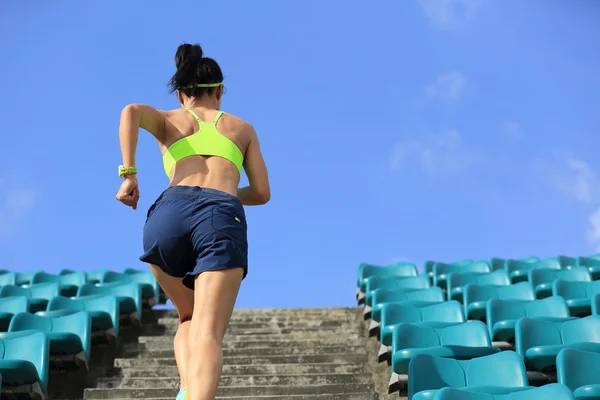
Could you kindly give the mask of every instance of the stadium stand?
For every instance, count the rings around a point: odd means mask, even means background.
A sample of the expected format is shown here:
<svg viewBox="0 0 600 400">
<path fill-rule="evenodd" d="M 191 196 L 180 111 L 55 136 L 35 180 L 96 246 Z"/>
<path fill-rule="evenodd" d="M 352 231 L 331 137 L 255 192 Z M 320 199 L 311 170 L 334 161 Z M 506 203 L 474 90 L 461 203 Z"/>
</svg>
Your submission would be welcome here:
<svg viewBox="0 0 600 400">
<path fill-rule="evenodd" d="M 340 400 L 387 399 L 428 400 L 557 400 L 598 398 L 600 391 L 597 369 L 600 365 L 600 283 L 600 256 L 559 256 L 543 259 L 533 256 L 519 259 L 503 258 L 476 261 L 466 258 L 457 262 L 425 261 L 422 274 L 415 264 L 403 262 L 387 266 L 360 264 L 357 272 L 356 297 L 359 307 L 310 309 L 235 309 L 224 343 L 224 376 L 219 390 L 218 399 L 261 399 L 274 398 Z M 172 344 L 178 323 L 174 310 L 164 309 L 165 297 L 150 271 L 127 269 L 84 272 L 65 269 L 56 274 L 38 270 L 28 272 L 3 270 L 0 274 L 0 385 L 4 398 L 70 399 L 172 399 L 176 396 L 177 371 L 174 361 Z"/>
</svg>

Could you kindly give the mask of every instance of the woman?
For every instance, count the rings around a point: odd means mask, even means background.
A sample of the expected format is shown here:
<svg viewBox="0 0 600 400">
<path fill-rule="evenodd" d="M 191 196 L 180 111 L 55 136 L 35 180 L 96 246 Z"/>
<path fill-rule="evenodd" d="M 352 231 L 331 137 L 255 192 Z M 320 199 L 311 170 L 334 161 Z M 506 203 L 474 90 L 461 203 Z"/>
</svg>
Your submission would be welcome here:
<svg viewBox="0 0 600 400">
<path fill-rule="evenodd" d="M 182 108 L 162 112 L 146 105 L 130 104 L 122 110 L 119 133 L 123 162 L 118 174 L 124 179 L 116 198 L 135 210 L 140 196 L 136 175 L 135 158 L 139 127 L 151 133 L 158 141 L 163 157 L 163 165 L 171 183 L 149 209 L 143 233 L 144 254 L 139 259 L 148 263 L 160 285 L 176 307 L 179 317 L 179 326 L 173 342 L 181 389 L 177 398 L 215 399 L 222 368 L 222 341 L 232 313 L 240 285 L 247 273 L 247 228 L 243 205 L 262 205 L 270 200 L 270 188 L 266 166 L 262 156 L 257 135 L 252 125 L 232 115 L 219 112 L 224 88 L 222 71 L 214 59 L 204 57 L 200 45 L 183 44 L 177 49 L 175 60 L 177 70 L 170 81 L 171 92 L 176 92 Z M 242 166 L 247 174 L 249 186 L 238 189 Z"/>
</svg>

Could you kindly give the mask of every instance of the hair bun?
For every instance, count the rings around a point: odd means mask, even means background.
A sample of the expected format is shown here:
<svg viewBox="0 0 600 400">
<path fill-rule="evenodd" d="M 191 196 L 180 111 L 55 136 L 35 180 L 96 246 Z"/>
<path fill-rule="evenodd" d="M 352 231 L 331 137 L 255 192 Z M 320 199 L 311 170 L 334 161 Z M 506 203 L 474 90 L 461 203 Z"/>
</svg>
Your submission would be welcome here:
<svg viewBox="0 0 600 400">
<path fill-rule="evenodd" d="M 176 53 L 175 62 L 177 69 L 183 68 L 191 62 L 199 62 L 203 57 L 203 52 L 202 47 L 198 44 L 191 44 L 185 43 L 180 45 Z"/>
</svg>

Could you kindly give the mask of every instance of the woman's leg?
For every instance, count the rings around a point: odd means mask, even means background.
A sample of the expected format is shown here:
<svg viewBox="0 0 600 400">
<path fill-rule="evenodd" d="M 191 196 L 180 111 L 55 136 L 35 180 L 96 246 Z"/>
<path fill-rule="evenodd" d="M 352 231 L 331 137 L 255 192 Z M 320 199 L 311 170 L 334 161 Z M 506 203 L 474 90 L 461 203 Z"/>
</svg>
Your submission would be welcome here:
<svg viewBox="0 0 600 400">
<path fill-rule="evenodd" d="M 175 278 L 166 274 L 158 267 L 150 264 L 150 268 L 155 277 L 167 296 L 173 303 L 177 310 L 179 318 L 179 324 L 174 341 L 174 352 L 180 378 L 180 388 L 187 387 L 187 367 L 189 354 L 188 339 L 188 335 L 194 308 L 194 292 L 183 285 L 181 278 Z"/>
<path fill-rule="evenodd" d="M 195 278 L 194 303 L 194 309 L 189 334 L 189 344 L 190 354 L 187 367 L 188 400 L 214 400 L 217 390 L 222 370 L 222 341 L 230 320 L 243 276 L 243 268 L 232 268 L 218 271 L 204 271 Z"/>
</svg>

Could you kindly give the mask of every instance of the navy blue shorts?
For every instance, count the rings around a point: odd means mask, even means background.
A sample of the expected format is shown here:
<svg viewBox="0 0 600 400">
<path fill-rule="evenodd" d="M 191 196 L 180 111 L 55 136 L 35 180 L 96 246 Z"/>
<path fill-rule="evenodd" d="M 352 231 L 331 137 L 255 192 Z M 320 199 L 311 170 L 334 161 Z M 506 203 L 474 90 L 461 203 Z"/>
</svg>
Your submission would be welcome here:
<svg viewBox="0 0 600 400">
<path fill-rule="evenodd" d="M 155 265 L 162 269 L 166 274 L 183 279 L 183 284 L 193 290 L 195 277 L 205 271 L 212 271 L 240 267 L 244 269 L 243 278 L 247 276 L 247 228 L 244 208 L 239 199 L 231 194 L 214 189 L 188 186 L 175 186 L 167 188 L 149 209 L 143 233 L 144 254 L 140 257 L 141 261 Z"/>
</svg>

